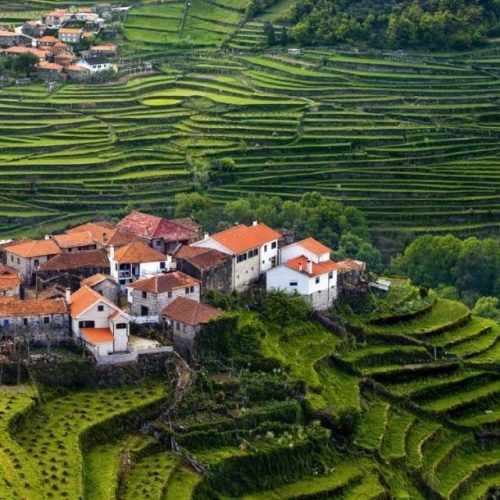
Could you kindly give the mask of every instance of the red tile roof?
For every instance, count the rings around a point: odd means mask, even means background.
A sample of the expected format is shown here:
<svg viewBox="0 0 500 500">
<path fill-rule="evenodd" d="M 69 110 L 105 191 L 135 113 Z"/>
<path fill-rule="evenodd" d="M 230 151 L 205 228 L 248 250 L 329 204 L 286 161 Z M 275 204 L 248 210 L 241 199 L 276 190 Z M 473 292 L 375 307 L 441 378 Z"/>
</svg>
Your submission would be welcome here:
<svg viewBox="0 0 500 500">
<path fill-rule="evenodd" d="M 50 271 L 71 270 L 89 268 L 93 269 L 94 268 L 105 269 L 109 268 L 109 261 L 104 250 L 87 250 L 85 251 L 66 253 L 60 253 L 48 261 L 40 265 L 39 271 Z"/>
<path fill-rule="evenodd" d="M 308 260 L 305 256 L 301 256 L 290 260 L 284 263 L 284 265 L 290 268 L 308 275 L 311 276 L 317 276 L 325 274 L 338 268 L 338 264 L 330 260 L 318 263 L 312 262 L 312 273 L 308 273 L 307 268 Z"/>
<path fill-rule="evenodd" d="M 54 241 L 62 248 L 72 248 L 90 246 L 95 245 L 95 243 L 90 232 L 74 232 L 76 233 L 61 234 L 53 236 Z"/>
<path fill-rule="evenodd" d="M 152 262 L 159 262 L 167 260 L 167 256 L 140 242 L 134 242 L 115 250 L 115 261 L 121 264 L 145 263 Z"/>
<path fill-rule="evenodd" d="M 361 272 L 365 271 L 366 267 L 366 263 L 361 261 L 357 261 L 352 259 L 348 259 L 338 262 L 338 264 L 340 272 L 348 272 L 353 270 L 357 270 Z"/>
<path fill-rule="evenodd" d="M 0 298 L 0 317 L 12 317 L 35 316 L 54 314 L 67 314 L 67 307 L 65 301 L 62 299 L 48 299 L 26 300 L 21 300 L 13 298 Z"/>
<path fill-rule="evenodd" d="M 52 239 L 42 240 L 28 241 L 9 246 L 6 251 L 22 257 L 27 258 L 46 256 L 55 255 L 61 253 L 61 251 L 57 244 Z"/>
<path fill-rule="evenodd" d="M 305 239 L 295 243 L 295 245 L 299 245 L 313 253 L 319 256 L 326 253 L 331 253 L 331 249 L 321 243 L 315 239 L 311 237 Z"/>
<path fill-rule="evenodd" d="M 144 213 L 137 211 L 133 211 L 121 220 L 118 224 L 121 227 L 129 230 L 136 234 L 149 239 L 162 239 L 166 242 L 189 241 L 194 241 L 197 237 L 197 233 L 191 229 L 164 218 Z"/>
<path fill-rule="evenodd" d="M 38 64 L 37 68 L 43 70 L 62 71 L 63 67 L 63 66 L 59 64 L 46 61 L 42 61 Z"/>
<path fill-rule="evenodd" d="M 202 247 L 188 246 L 184 245 L 175 254 L 176 259 L 185 260 L 200 270 L 207 270 L 215 268 L 232 258 L 229 255 L 214 249 Z"/>
<path fill-rule="evenodd" d="M 225 247 L 235 254 L 240 254 L 248 250 L 264 245 L 280 238 L 281 234 L 265 224 L 261 223 L 249 227 L 242 224 L 220 232 L 210 235 L 212 239 Z"/>
<path fill-rule="evenodd" d="M 85 340 L 90 343 L 95 345 L 113 342 L 114 338 L 109 328 L 82 328 L 81 332 Z"/>
<path fill-rule="evenodd" d="M 123 246 L 135 241 L 145 241 L 145 239 L 123 228 L 117 228 L 112 224 L 106 221 L 102 221 L 98 222 L 90 222 L 65 231 L 68 233 L 85 232 L 90 232 L 95 242 L 103 246 L 113 245 L 116 247 Z"/>
<path fill-rule="evenodd" d="M 47 36 L 42 36 L 38 41 L 38 42 L 55 44 L 59 42 L 58 38 L 54 37 L 55 36 L 45 35 Z"/>
<path fill-rule="evenodd" d="M 136 281 L 129 286 L 136 290 L 149 292 L 152 293 L 162 293 L 176 289 L 199 285 L 200 281 L 179 271 L 158 275 Z"/>
<path fill-rule="evenodd" d="M 211 320 L 216 318 L 221 315 L 223 311 L 190 299 L 182 297 L 178 297 L 168 305 L 165 308 L 162 312 L 162 315 L 170 319 L 186 324 L 195 326 L 201 324 L 209 322 Z"/>
<path fill-rule="evenodd" d="M 84 279 L 80 281 L 80 285 L 83 286 L 87 286 L 91 288 L 96 285 L 106 280 L 106 279 L 110 279 L 112 278 L 108 278 L 106 275 L 99 273 Z"/>
<path fill-rule="evenodd" d="M 0 263 L 0 291 L 5 291 L 10 290 L 16 288 L 20 284 L 21 280 L 19 274 L 15 270 L 8 267 Z"/>
<path fill-rule="evenodd" d="M 81 288 L 71 295 L 70 313 L 72 318 L 77 318 L 95 304 L 99 302 L 104 302 L 117 311 L 117 306 L 97 292 L 87 286 L 82 286 Z"/>
</svg>

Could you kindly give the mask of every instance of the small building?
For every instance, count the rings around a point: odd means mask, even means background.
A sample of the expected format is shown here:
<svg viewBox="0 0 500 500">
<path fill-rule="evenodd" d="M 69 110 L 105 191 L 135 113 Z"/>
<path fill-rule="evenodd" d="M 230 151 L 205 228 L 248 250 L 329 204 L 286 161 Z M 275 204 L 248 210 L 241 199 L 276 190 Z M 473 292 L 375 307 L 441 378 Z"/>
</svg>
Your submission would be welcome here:
<svg viewBox="0 0 500 500">
<path fill-rule="evenodd" d="M 71 18 L 71 15 L 67 9 L 57 9 L 57 8 L 52 11 L 42 16 L 42 19 L 47 28 L 52 29 L 58 29 Z"/>
<path fill-rule="evenodd" d="M 119 287 L 117 282 L 109 276 L 100 273 L 89 277 L 81 281 L 81 286 L 87 286 L 112 302 L 118 305 L 119 291 Z"/>
<path fill-rule="evenodd" d="M 365 278 L 366 270 L 366 263 L 364 262 L 352 259 L 348 259 L 338 262 L 338 284 L 339 292 L 350 291 L 359 289 L 360 286 L 368 286 L 368 282 Z"/>
<path fill-rule="evenodd" d="M 178 297 L 185 297 L 199 302 L 200 298 L 200 282 L 196 279 L 181 272 L 177 271 L 158 275 L 136 281 L 127 287 L 128 293 L 128 301 L 131 305 L 132 316 L 160 316 L 163 310 L 167 305 Z"/>
<path fill-rule="evenodd" d="M 193 352 L 195 338 L 202 325 L 221 316 L 224 311 L 201 303 L 194 300 L 183 297 L 178 297 L 163 310 L 162 314 L 165 319 L 172 329 L 172 337 L 174 349 L 189 359 Z"/>
<path fill-rule="evenodd" d="M 50 35 L 47 35 L 42 37 L 36 41 L 38 47 L 41 48 L 50 48 L 54 47 L 58 42 L 59 44 L 59 39 L 55 37 Z"/>
<path fill-rule="evenodd" d="M 231 290 L 233 281 L 232 272 L 233 268 L 231 256 L 215 249 L 190 246 L 182 246 L 174 255 L 176 262 L 176 269 L 189 275 L 200 281 L 201 288 L 200 291 L 202 297 L 206 297 L 209 291 L 221 293 Z"/>
<path fill-rule="evenodd" d="M 16 298 L 8 297 L 10 298 L 0 298 L 0 339 L 5 339 L 14 338 L 18 335 L 23 334 L 28 335 L 29 340 L 38 343 L 45 343 L 50 342 L 56 344 L 68 340 L 69 328 L 69 317 L 65 299 L 50 299 L 20 300 Z"/>
<path fill-rule="evenodd" d="M 57 244 L 51 239 L 28 241 L 8 246 L 5 250 L 6 260 L 6 264 L 16 270 L 21 276 L 23 283 L 28 284 L 34 283 L 36 272 L 39 266 L 50 260 L 57 255 L 61 253 L 61 251 Z"/>
<path fill-rule="evenodd" d="M 124 290 L 126 286 L 133 281 L 144 277 L 162 273 L 170 270 L 171 264 L 171 257 L 151 248 L 143 243 L 139 242 L 134 242 L 117 249 L 112 245 L 109 249 L 110 274 L 119 284 L 121 289 Z"/>
<path fill-rule="evenodd" d="M 0 28 L 0 47 L 9 47 L 26 44 L 27 38 L 23 35 L 14 31 L 2 30 Z"/>
<path fill-rule="evenodd" d="M 117 353 L 128 353 L 128 341 L 131 317 L 109 300 L 87 286 L 83 286 L 67 299 L 70 306 L 71 328 L 76 341 L 86 346 L 89 351 L 93 354 L 97 361 L 102 357 L 108 356 Z"/>
<path fill-rule="evenodd" d="M 30 53 L 37 57 L 39 61 L 44 61 L 50 53 L 33 47 L 19 46 L 15 46 L 4 50 L 2 53 L 8 55 L 18 55 L 28 53 Z"/>
<path fill-rule="evenodd" d="M 51 62 L 45 61 L 41 61 L 37 67 L 37 75 L 39 79 L 46 81 L 54 81 L 60 79 L 63 73 L 63 66 L 59 64 Z"/>
<path fill-rule="evenodd" d="M 232 256 L 232 284 L 230 290 L 236 290 L 241 291 L 245 289 L 253 282 L 257 281 L 262 274 L 277 264 L 278 258 L 278 240 L 281 236 L 279 232 L 262 223 L 255 222 L 250 227 L 242 224 L 212 235 L 205 235 L 204 239 L 192 245 L 198 247 L 211 248 Z"/>
<path fill-rule="evenodd" d="M 105 57 L 89 57 L 80 59 L 77 64 L 92 74 L 97 73 L 113 70 L 113 66 L 111 62 Z"/>
<path fill-rule="evenodd" d="M 87 79 L 89 74 L 87 70 L 86 71 L 83 67 L 76 65 L 78 64 L 70 64 L 65 68 L 66 73 L 71 80 L 82 81 L 86 80 Z"/>
<path fill-rule="evenodd" d="M 164 218 L 137 211 L 133 211 L 121 220 L 118 224 L 119 227 L 127 230 L 145 239 L 151 247 L 156 249 L 162 252 L 171 254 L 181 245 L 186 245 L 198 240 L 198 232 L 190 227 L 169 220 Z"/>
<path fill-rule="evenodd" d="M 78 28 L 60 28 L 59 30 L 58 37 L 61 42 L 72 44 L 79 44 L 82 39 L 83 31 Z"/>
<path fill-rule="evenodd" d="M 320 242 L 312 238 L 308 238 L 282 248 L 280 253 L 282 264 L 267 271 L 266 276 L 266 290 L 283 290 L 291 294 L 297 293 L 306 299 L 313 309 L 322 310 L 328 309 L 336 299 L 338 294 L 337 281 L 337 271 L 338 265 L 330 259 L 331 250 Z"/>
<path fill-rule="evenodd" d="M 98 57 L 102 56 L 107 57 L 113 57 L 117 55 L 118 51 L 118 45 L 114 44 L 105 44 L 101 45 L 95 45 L 90 48 L 90 55 Z"/>
<path fill-rule="evenodd" d="M 45 25 L 38 20 L 30 20 L 25 22 L 22 26 L 21 30 L 24 35 L 34 38 L 38 38 L 42 37 L 46 30 Z"/>
<path fill-rule="evenodd" d="M 58 245 L 63 253 L 79 252 L 83 251 L 94 250 L 98 248 L 90 232 L 81 232 L 79 233 L 70 233 L 54 235 L 52 238 Z"/>
<path fill-rule="evenodd" d="M 38 278 L 43 282 L 49 284 L 55 283 L 69 288 L 75 291 L 80 285 L 80 281 L 86 278 L 99 274 L 109 274 L 110 270 L 108 257 L 104 250 L 89 250 L 80 252 L 66 253 L 61 253 L 39 266 L 37 273 Z"/>
<path fill-rule="evenodd" d="M 9 297 L 20 298 L 20 291 L 21 279 L 19 273 L 13 269 L 3 264 L 0 264 L 0 297 Z"/>
</svg>

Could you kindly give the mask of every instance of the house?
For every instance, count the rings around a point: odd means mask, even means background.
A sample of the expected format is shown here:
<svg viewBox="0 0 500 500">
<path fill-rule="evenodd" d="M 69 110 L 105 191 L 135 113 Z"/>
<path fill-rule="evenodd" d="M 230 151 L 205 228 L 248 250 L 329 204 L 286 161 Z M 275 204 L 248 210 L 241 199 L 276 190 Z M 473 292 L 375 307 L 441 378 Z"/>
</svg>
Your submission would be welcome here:
<svg viewBox="0 0 500 500">
<path fill-rule="evenodd" d="M 72 294 L 68 298 L 71 320 L 71 329 L 76 341 L 85 345 L 99 362 L 100 357 L 105 357 L 117 353 L 126 353 L 128 349 L 128 341 L 130 326 L 130 316 L 113 303 L 96 291 L 87 286 L 82 286 L 79 290 Z"/>
<path fill-rule="evenodd" d="M 52 238 L 58 245 L 64 253 L 79 252 L 89 250 L 94 250 L 98 248 L 90 232 L 78 232 L 76 233 L 70 233 L 54 235 Z"/>
<path fill-rule="evenodd" d="M 321 310 L 328 309 L 337 297 L 338 292 L 337 281 L 337 273 L 338 265 L 330 259 L 331 250 L 320 242 L 312 238 L 308 238 L 282 248 L 280 253 L 282 264 L 267 271 L 266 276 L 266 290 L 272 290 L 281 289 L 291 294 L 297 293 L 306 299 L 313 309 Z"/>
<path fill-rule="evenodd" d="M 87 286 L 112 302 L 118 304 L 119 291 L 119 287 L 117 282 L 109 276 L 101 273 L 98 273 L 82 280 L 80 284 L 82 286 Z"/>
<path fill-rule="evenodd" d="M 100 221 L 96 222 L 90 222 L 65 231 L 69 234 L 80 232 L 89 232 L 92 236 L 93 240 L 97 244 L 98 248 L 106 248 L 112 246 L 117 248 L 133 242 L 145 242 L 144 238 L 137 235 L 132 232 L 120 227 L 117 228 L 112 224 L 106 221 Z"/>
<path fill-rule="evenodd" d="M 0 298 L 0 339 L 6 339 L 13 338 L 22 333 L 28 334 L 31 341 L 38 343 L 45 343 L 49 342 L 58 343 L 68 340 L 69 328 L 69 318 L 66 303 L 64 299 L 47 299 L 21 300 L 11 297 Z"/>
<path fill-rule="evenodd" d="M 25 22 L 22 26 L 21 30 L 24 35 L 34 38 L 38 38 L 42 37 L 45 32 L 45 25 L 38 20 L 30 20 Z"/>
<path fill-rule="evenodd" d="M 157 275 L 135 281 L 127 287 L 128 293 L 128 301 L 131 305 L 132 316 L 160 316 L 163 310 L 167 305 L 178 297 L 186 297 L 199 302 L 200 298 L 200 281 L 179 271 Z"/>
<path fill-rule="evenodd" d="M 85 251 L 68 253 L 60 253 L 39 266 L 37 273 L 38 278 L 44 283 L 51 284 L 55 283 L 69 288 L 75 291 L 80 285 L 80 281 L 84 279 L 99 273 L 105 274 L 110 272 L 108 256 L 104 250 L 89 250 Z"/>
<path fill-rule="evenodd" d="M 102 57 L 89 57 L 80 59 L 76 64 L 87 70 L 90 74 L 113 70 L 113 66 L 111 62 L 107 58 L 100 56 Z"/>
<path fill-rule="evenodd" d="M 40 48 L 51 48 L 55 46 L 59 41 L 57 37 L 46 35 L 48 36 L 44 36 L 37 40 L 37 46 Z"/>
<path fill-rule="evenodd" d="M 196 335 L 200 330 L 202 325 L 221 316 L 223 311 L 185 297 L 178 297 L 168 305 L 161 314 L 172 328 L 172 336 L 174 349 L 189 358 L 192 354 Z"/>
<path fill-rule="evenodd" d="M 4 54 L 18 55 L 26 53 L 30 53 L 37 57 L 39 61 L 45 61 L 48 54 L 46 51 L 31 47 L 19 46 L 16 46 L 8 48 L 1 52 Z"/>
<path fill-rule="evenodd" d="M 75 58 L 77 57 L 72 54 L 72 50 L 71 46 L 63 42 L 57 41 L 56 42 L 51 48 L 52 53 L 56 56 L 65 54 L 66 55 L 70 55 Z"/>
<path fill-rule="evenodd" d="M 134 242 L 117 249 L 112 245 L 109 249 L 110 274 L 119 284 L 121 289 L 124 290 L 127 284 L 131 283 L 134 279 L 138 279 L 146 276 L 150 276 L 164 272 L 169 270 L 171 266 L 171 257 L 159 252 L 140 242 Z"/>
<path fill-rule="evenodd" d="M 176 269 L 193 277 L 200 281 L 200 292 L 202 297 L 206 297 L 207 293 L 210 291 L 221 293 L 231 290 L 233 281 L 232 272 L 233 266 L 231 256 L 218 250 L 208 248 L 189 246 L 182 246 L 174 255 L 176 262 Z"/>
<path fill-rule="evenodd" d="M 117 55 L 118 51 L 118 45 L 114 44 L 105 44 L 101 45 L 95 45 L 90 48 L 90 56 L 98 56 L 113 57 Z"/>
<path fill-rule="evenodd" d="M 276 265 L 278 260 L 278 241 L 280 233 L 266 225 L 255 221 L 251 227 L 241 224 L 231 228 L 212 235 L 205 235 L 204 239 L 192 245 L 198 247 L 211 248 L 232 256 L 232 284 L 230 290 L 244 290 L 252 282 L 258 280 L 262 273 Z"/>
<path fill-rule="evenodd" d="M 38 78 L 44 81 L 54 81 L 61 78 L 63 70 L 63 66 L 57 63 L 50 62 L 46 61 L 41 61 L 37 66 L 37 74 Z"/>
<path fill-rule="evenodd" d="M 342 261 L 338 262 L 338 283 L 339 293 L 341 292 L 359 289 L 360 285 L 369 285 L 365 278 L 366 270 L 366 263 L 361 261 L 351 259 L 347 259 Z"/>
<path fill-rule="evenodd" d="M 0 297 L 11 297 L 20 298 L 20 291 L 21 280 L 20 276 L 17 271 L 3 264 L 0 264 Z"/>
<path fill-rule="evenodd" d="M 60 28 L 58 35 L 59 41 L 66 43 L 73 44 L 77 44 L 81 41 L 83 33 L 82 29 L 76 28 Z"/>
<path fill-rule="evenodd" d="M 134 233 L 144 238 L 150 246 L 164 253 L 172 253 L 181 245 L 185 245 L 193 242 L 198 239 L 197 231 L 190 228 L 164 218 L 144 213 L 137 211 L 133 211 L 121 220 L 118 224 L 119 227 Z"/>
<path fill-rule="evenodd" d="M 0 47 L 9 47 L 26 44 L 27 40 L 26 37 L 23 35 L 14 31 L 9 31 L 0 29 Z"/>
<path fill-rule="evenodd" d="M 8 246 L 5 250 L 6 260 L 6 264 L 16 270 L 21 276 L 23 282 L 27 284 L 34 283 L 37 268 L 57 255 L 61 253 L 61 251 L 57 244 L 52 239 L 45 239 L 43 240 L 27 241 Z"/>
<path fill-rule="evenodd" d="M 71 18 L 71 15 L 67 9 L 54 9 L 54 10 L 42 16 L 42 19 L 47 28 L 52 29 L 58 29 Z"/>
<path fill-rule="evenodd" d="M 88 76 L 89 73 L 82 67 L 75 64 L 69 64 L 66 68 L 66 73 L 70 79 L 74 80 L 81 81 L 85 80 Z"/>
</svg>

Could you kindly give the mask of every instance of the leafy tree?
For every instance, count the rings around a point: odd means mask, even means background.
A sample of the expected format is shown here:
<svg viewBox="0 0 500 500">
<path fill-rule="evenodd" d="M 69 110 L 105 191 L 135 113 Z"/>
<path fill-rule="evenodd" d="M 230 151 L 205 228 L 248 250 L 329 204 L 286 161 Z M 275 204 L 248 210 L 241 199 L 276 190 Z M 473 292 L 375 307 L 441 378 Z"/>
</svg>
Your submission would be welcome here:
<svg viewBox="0 0 500 500">
<path fill-rule="evenodd" d="M 280 327 L 281 332 L 292 320 L 306 320 L 310 313 L 310 306 L 299 294 L 290 295 L 286 292 L 281 290 L 277 290 L 269 293 L 264 302 L 264 315 L 270 320 L 277 323 Z"/>
<path fill-rule="evenodd" d="M 19 73 L 23 73 L 29 78 L 34 71 L 38 62 L 38 57 L 31 52 L 27 52 L 19 55 L 13 59 L 12 68 L 15 71 Z"/>
<path fill-rule="evenodd" d="M 473 309 L 472 308 L 472 313 L 478 316 L 485 318 L 494 319 L 500 322 L 500 300 L 498 297 L 486 296 L 478 299 Z"/>
<path fill-rule="evenodd" d="M 196 158 L 188 157 L 187 160 L 188 171 L 189 171 L 191 178 L 193 189 L 197 191 L 201 191 L 207 187 L 208 187 L 210 176 L 210 162 L 204 158 Z"/>
<path fill-rule="evenodd" d="M 187 217 L 191 217 L 201 223 L 205 228 L 212 224 L 216 214 L 212 201 L 208 196 L 195 192 L 190 193 L 179 193 L 175 195 L 174 202 L 175 203 L 174 208 L 175 217 L 180 218 Z"/>
<path fill-rule="evenodd" d="M 267 40 L 267 45 L 271 47 L 275 45 L 276 43 L 276 36 L 273 24 L 269 21 L 265 21 L 263 29 Z"/>
</svg>

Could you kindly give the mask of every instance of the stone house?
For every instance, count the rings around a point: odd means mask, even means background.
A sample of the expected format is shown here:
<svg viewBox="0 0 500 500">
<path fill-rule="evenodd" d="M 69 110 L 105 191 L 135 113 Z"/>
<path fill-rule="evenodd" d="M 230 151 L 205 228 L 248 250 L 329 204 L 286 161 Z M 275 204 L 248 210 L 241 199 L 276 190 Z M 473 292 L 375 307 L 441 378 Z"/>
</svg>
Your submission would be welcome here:
<svg viewBox="0 0 500 500">
<path fill-rule="evenodd" d="M 133 211 L 121 220 L 118 224 L 118 226 L 144 238 L 151 247 L 166 254 L 171 254 L 181 245 L 186 245 L 198 240 L 198 231 L 189 226 L 185 221 L 183 225 L 165 218 L 143 213 L 138 211 Z"/>
<path fill-rule="evenodd" d="M 338 287 L 340 292 L 357 289 L 362 283 L 367 284 L 367 280 L 365 279 L 366 271 L 366 263 L 361 261 L 351 259 L 347 259 L 342 261 L 338 262 Z"/>
<path fill-rule="evenodd" d="M 169 273 L 157 275 L 136 281 L 127 287 L 128 293 L 128 301 L 131 305 L 132 316 L 160 316 L 164 308 L 170 303 L 178 297 L 185 297 L 199 302 L 200 298 L 200 281 L 179 271 L 175 271 Z"/>
<path fill-rule="evenodd" d="M 90 222 L 70 229 L 65 232 L 68 234 L 86 232 L 90 233 L 98 248 L 108 248 L 113 245 L 116 248 L 121 247 L 133 242 L 145 242 L 144 238 L 141 237 L 132 232 L 120 227 L 116 227 L 111 223 L 107 221 L 99 221 L 97 222 Z"/>
<path fill-rule="evenodd" d="M 20 298 L 21 288 L 21 279 L 19 273 L 13 269 L 5 265 L 0 264 L 0 297 L 9 297 Z"/>
<path fill-rule="evenodd" d="M 59 78 L 63 77 L 63 66 L 57 63 L 46 61 L 41 61 L 37 67 L 37 77 L 42 80 L 47 82 L 52 81 L 58 80 Z"/>
<path fill-rule="evenodd" d="M 100 357 L 112 355 L 116 353 L 128 353 L 128 342 L 130 327 L 130 316 L 106 298 L 87 286 L 83 286 L 77 291 L 69 296 L 67 300 L 70 308 L 71 324 L 71 329 L 76 342 L 83 344 L 94 356 L 99 361 Z"/>
<path fill-rule="evenodd" d="M 194 300 L 183 297 L 178 297 L 173 301 L 163 310 L 162 314 L 166 321 L 172 327 L 172 336 L 174 349 L 189 359 L 193 352 L 195 338 L 202 325 L 217 318 L 224 313 L 222 310 L 203 304 Z"/>
<path fill-rule="evenodd" d="M 230 290 L 244 291 L 252 282 L 257 281 L 263 273 L 275 266 L 278 262 L 278 240 L 281 234 L 268 226 L 255 221 L 251 227 L 241 224 L 231 228 L 212 235 L 205 235 L 204 239 L 193 244 L 192 246 L 216 249 L 232 257 L 232 282 Z"/>
<path fill-rule="evenodd" d="M 100 273 L 89 277 L 81 281 L 80 286 L 87 286 L 112 302 L 118 305 L 119 291 L 119 287 L 117 282 L 109 276 Z"/>
<path fill-rule="evenodd" d="M 174 255 L 176 262 L 176 269 L 189 275 L 197 279 L 201 282 L 201 296 L 205 298 L 210 290 L 219 293 L 223 293 L 232 289 L 233 278 L 232 273 L 233 268 L 231 256 L 215 249 L 190 246 L 182 246 Z"/>
<path fill-rule="evenodd" d="M 58 245 L 64 253 L 79 252 L 89 250 L 93 250 L 97 249 L 97 245 L 93 239 L 91 233 L 87 232 L 83 232 L 79 233 L 70 233 L 54 235 L 52 238 Z"/>
<path fill-rule="evenodd" d="M 33 284 L 36 276 L 36 271 L 41 265 L 50 260 L 57 255 L 61 253 L 61 251 L 57 244 L 51 239 L 27 241 L 11 245 L 4 249 L 6 260 L 6 264 L 16 270 L 21 276 L 23 283 L 28 284 Z"/>
<path fill-rule="evenodd" d="M 45 31 L 45 25 L 38 20 L 29 20 L 23 24 L 21 29 L 22 33 L 30 37 L 34 38 L 38 38 L 42 37 Z"/>
<path fill-rule="evenodd" d="M 8 298 L 0 298 L 0 339 L 14 338 L 17 334 L 26 333 L 31 341 L 40 344 L 50 342 L 54 344 L 60 343 L 69 339 L 69 317 L 65 299 L 51 299 L 21 300 L 12 297 Z"/>
<path fill-rule="evenodd" d="M 58 37 L 61 42 L 72 44 L 78 44 L 82 39 L 83 31 L 78 28 L 61 28 L 58 33 Z"/>
<path fill-rule="evenodd" d="M 14 31 L 11 31 L 0 29 L 0 47 L 10 47 L 25 44 L 28 39 L 22 34 L 18 33 Z"/>
<path fill-rule="evenodd" d="M 104 250 L 88 250 L 79 252 L 61 253 L 39 266 L 37 273 L 37 277 L 41 280 L 43 285 L 57 284 L 75 290 L 79 288 L 81 280 L 100 273 L 105 274 L 109 274 L 110 270 L 108 257 Z"/>
</svg>

